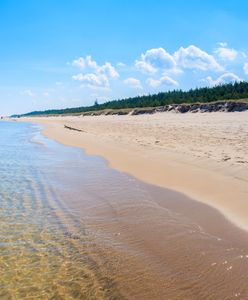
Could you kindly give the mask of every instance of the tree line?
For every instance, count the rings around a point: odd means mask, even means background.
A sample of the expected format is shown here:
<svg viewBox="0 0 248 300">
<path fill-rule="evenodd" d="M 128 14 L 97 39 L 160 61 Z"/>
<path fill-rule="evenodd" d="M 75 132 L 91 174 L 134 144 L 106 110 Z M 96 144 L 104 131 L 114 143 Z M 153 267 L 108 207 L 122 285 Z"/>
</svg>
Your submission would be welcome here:
<svg viewBox="0 0 248 300">
<path fill-rule="evenodd" d="M 187 91 L 177 90 L 170 91 L 166 92 L 161 92 L 157 94 L 132 97 L 124 99 L 113 100 L 100 104 L 97 103 L 97 101 L 91 106 L 78 107 L 72 108 L 58 109 L 54 109 L 42 111 L 36 111 L 21 115 L 22 116 L 47 115 L 66 114 L 74 114 L 92 111 L 108 109 L 142 108 L 149 107 L 155 107 L 162 106 L 170 104 L 194 103 L 201 102 L 199 103 L 213 102 L 221 100 L 235 100 L 244 99 L 248 98 L 248 82 L 236 82 L 234 83 L 225 84 L 212 87 L 206 87 L 191 89 Z"/>
</svg>

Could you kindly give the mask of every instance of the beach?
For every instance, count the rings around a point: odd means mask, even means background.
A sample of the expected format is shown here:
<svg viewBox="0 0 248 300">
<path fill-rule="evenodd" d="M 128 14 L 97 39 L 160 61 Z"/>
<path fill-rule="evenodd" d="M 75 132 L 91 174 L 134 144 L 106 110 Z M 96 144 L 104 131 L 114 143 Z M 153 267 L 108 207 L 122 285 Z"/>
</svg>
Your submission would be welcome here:
<svg viewBox="0 0 248 300">
<path fill-rule="evenodd" d="M 112 0 L 72 1 L 14 1 L 0 1 L 2 44 L 0 48 L 0 180 L 0 300 L 248 300 L 248 39 L 248 1 L 177 1 L 116 1 Z"/>
<path fill-rule="evenodd" d="M 217 209 L 234 224 L 244 229 L 248 229 L 248 183 L 248 112 L 237 113 L 227 113 L 218 112 L 214 113 L 189 113 L 185 114 L 167 113 L 159 113 L 151 115 L 127 116 L 77 116 L 29 118 L 22 119 L 45 125 L 43 129 L 45 136 L 52 138 L 63 144 L 84 148 L 88 154 L 100 155 L 105 158 L 112 167 L 132 175 L 144 182 L 171 189 L 182 193 L 194 199 L 212 206 Z M 78 130 L 70 130 L 64 126 L 73 128 Z"/>
<path fill-rule="evenodd" d="M 23 243 L 21 256 L 16 256 L 16 247 L 6 242 L 6 254 L 2 259 L 3 292 L 0 296 L 13 295 L 33 296 L 39 291 L 41 299 L 55 296 L 91 299 L 247 299 L 248 236 L 245 221 L 247 188 L 245 164 L 247 124 L 247 113 L 186 114 L 162 113 L 153 115 L 129 116 L 72 117 L 27 118 L 17 119 L 25 122 L 6 122 L 13 126 L 16 138 L 9 139 L 6 129 L 6 137 L 11 149 L 23 152 L 24 161 L 29 167 L 26 172 L 22 159 L 12 163 L 10 152 L 3 149 L 3 159 L 7 155 L 11 170 L 9 177 L 3 162 L 4 173 L 7 177 L 3 196 L 6 216 L 9 208 L 8 198 L 10 193 L 14 193 L 12 204 L 17 219 L 3 219 L 3 234 L 20 243 L 16 229 L 22 224 L 33 224 L 22 229 Z M 21 198 L 9 179 L 13 171 L 24 194 Z M 24 139 L 23 147 L 12 147 L 13 143 L 20 143 L 18 139 Z M 15 290 L 16 279 L 20 283 Z M 16 163 L 20 169 L 16 174 Z M 54 281 L 50 285 L 51 275 Z"/>
</svg>

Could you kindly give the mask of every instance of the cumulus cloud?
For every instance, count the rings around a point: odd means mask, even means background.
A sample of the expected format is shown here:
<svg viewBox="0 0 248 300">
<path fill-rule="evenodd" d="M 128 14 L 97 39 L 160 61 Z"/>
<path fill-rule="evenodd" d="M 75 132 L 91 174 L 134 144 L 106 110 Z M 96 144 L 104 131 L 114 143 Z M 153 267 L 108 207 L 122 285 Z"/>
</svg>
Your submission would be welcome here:
<svg viewBox="0 0 248 300">
<path fill-rule="evenodd" d="M 141 60 L 139 61 L 140 60 L 136 60 L 135 65 L 135 66 L 137 69 L 138 70 L 144 73 L 148 73 L 153 74 L 151 73 L 156 73 L 157 69 L 153 67 L 153 66 L 146 62 Z"/>
<path fill-rule="evenodd" d="M 140 55 L 140 56 L 135 62 L 135 69 L 145 74 L 145 78 L 147 85 L 153 88 L 157 88 L 161 86 L 175 87 L 179 86 L 177 79 L 181 73 L 185 73 L 184 77 L 192 75 L 193 82 L 200 70 L 206 72 L 204 81 L 211 85 L 215 85 L 242 80 L 236 74 L 228 72 L 232 70 L 235 72 L 233 60 L 238 65 L 243 64 L 244 73 L 248 76 L 248 64 L 246 54 L 231 48 L 225 43 L 218 43 L 214 51 L 209 53 L 194 45 L 186 47 L 181 47 L 173 53 L 169 53 L 163 47 L 149 49 Z M 134 71 L 133 66 L 129 66 L 120 62 L 113 65 L 109 62 L 99 64 L 89 55 L 75 59 L 71 64 L 80 69 L 79 74 L 75 74 L 72 78 L 77 81 L 82 85 L 94 89 L 110 89 L 112 82 L 120 77 L 118 71 L 125 66 L 125 72 L 130 71 Z M 142 87 L 139 76 L 130 73 L 122 82 L 128 86 L 138 89 L 142 89 Z M 216 79 L 213 72 L 219 72 L 223 74 Z M 227 72 L 229 64 L 232 68 Z"/>
<path fill-rule="evenodd" d="M 160 80 L 161 84 L 162 84 L 170 86 L 177 86 L 180 84 L 175 80 L 173 79 L 168 76 L 163 76 L 163 78 L 162 76 Z"/>
<path fill-rule="evenodd" d="M 125 84 L 131 87 L 135 88 L 142 89 L 141 83 L 140 80 L 137 79 L 132 77 L 130 77 L 128 78 L 123 81 L 124 83 Z"/>
<path fill-rule="evenodd" d="M 97 68 L 96 72 L 100 74 L 104 74 L 109 77 L 112 78 L 118 78 L 119 76 L 118 72 L 116 70 L 111 64 L 112 63 L 106 62 L 105 64 Z"/>
<path fill-rule="evenodd" d="M 95 69 L 99 68 L 98 67 L 98 63 L 97 65 L 96 60 L 95 62 L 89 54 L 87 57 L 86 55 L 85 61 L 85 65 L 90 68 Z"/>
<path fill-rule="evenodd" d="M 223 69 L 215 59 L 213 56 L 193 45 L 191 45 L 187 48 L 181 47 L 174 53 L 175 62 L 176 61 L 179 66 L 184 68 L 187 69 L 198 69 L 204 71 L 211 70 L 216 71 L 220 71 Z"/>
<path fill-rule="evenodd" d="M 119 76 L 119 75 L 115 68 L 110 64 L 112 63 L 106 62 L 106 63 L 102 65 L 98 65 L 96 61 L 95 62 L 89 54 L 88 56 L 84 57 L 80 57 L 72 62 L 72 65 L 76 66 L 82 69 L 86 69 L 87 68 L 93 70 L 95 73 L 104 74 L 109 77 L 114 78 L 118 78 Z"/>
<path fill-rule="evenodd" d="M 83 69 L 88 67 L 93 69 L 97 69 L 98 65 L 97 65 L 96 61 L 94 61 L 90 55 L 85 56 L 87 57 L 80 57 L 76 59 L 72 62 L 72 65 L 80 68 Z"/>
<path fill-rule="evenodd" d="M 161 78 L 157 80 L 158 79 L 148 78 L 147 80 L 147 84 L 152 87 L 155 88 L 156 88 L 162 85 L 170 86 L 174 86 L 175 87 L 179 85 L 179 83 L 175 80 L 171 78 L 168 76 L 162 76 Z"/>
<path fill-rule="evenodd" d="M 209 76 L 205 79 L 203 81 L 208 83 L 210 86 L 214 86 L 223 84 L 239 82 L 243 80 L 242 79 L 233 73 L 225 73 L 223 74 L 215 80 L 210 76 Z"/>
<path fill-rule="evenodd" d="M 109 87 L 109 81 L 106 75 L 102 74 L 97 74 L 91 73 L 85 74 L 79 73 L 79 74 L 72 76 L 73 80 L 78 81 L 82 84 L 81 85 L 85 87 L 85 86 L 93 89 L 101 88 L 105 88 L 105 89 Z"/>
<path fill-rule="evenodd" d="M 231 48 L 224 47 L 220 47 L 216 49 L 215 52 L 220 59 L 232 61 L 235 60 L 238 54 L 239 53 L 235 50 Z"/>
<path fill-rule="evenodd" d="M 223 67 L 218 63 L 214 57 L 201 49 L 193 45 L 191 45 L 185 48 L 181 46 L 173 55 L 169 53 L 163 48 L 156 48 L 150 49 L 141 55 L 140 59 L 135 61 L 135 65 L 136 69 L 145 73 L 153 74 L 160 70 L 164 73 L 169 74 L 178 74 L 182 73 L 182 69 L 193 69 L 205 71 L 223 71 Z M 229 60 L 234 59 L 236 54 L 235 50 L 224 47 L 224 44 L 218 48 L 218 55 L 224 58 Z"/>
<path fill-rule="evenodd" d="M 154 48 L 149 50 L 148 50 L 143 54 L 142 54 L 140 59 L 135 61 L 135 65 L 137 69 L 143 72 L 148 73 L 154 73 L 159 69 L 165 70 L 170 69 L 172 69 L 176 67 L 176 63 L 172 55 L 169 54 L 165 49 L 161 48 Z"/>
<path fill-rule="evenodd" d="M 91 88 L 95 89 L 98 88 L 109 88 L 109 80 L 112 79 L 116 79 L 120 76 L 119 75 L 115 68 L 111 63 L 107 62 L 106 62 L 102 65 L 98 65 L 96 61 L 95 62 L 89 54 L 88 56 L 84 57 L 80 57 L 72 62 L 72 65 L 76 66 L 83 70 L 86 70 L 86 73 L 80 73 L 76 75 L 72 76 L 72 79 L 76 81 L 80 81 L 82 85 Z"/>
<path fill-rule="evenodd" d="M 248 74 L 248 63 L 245 63 L 243 67 L 244 72 L 247 76 Z"/>
<path fill-rule="evenodd" d="M 79 67 L 83 69 L 85 68 L 85 59 L 83 57 L 79 57 L 79 58 L 74 60 L 72 63 L 73 66 L 75 66 Z"/>
</svg>

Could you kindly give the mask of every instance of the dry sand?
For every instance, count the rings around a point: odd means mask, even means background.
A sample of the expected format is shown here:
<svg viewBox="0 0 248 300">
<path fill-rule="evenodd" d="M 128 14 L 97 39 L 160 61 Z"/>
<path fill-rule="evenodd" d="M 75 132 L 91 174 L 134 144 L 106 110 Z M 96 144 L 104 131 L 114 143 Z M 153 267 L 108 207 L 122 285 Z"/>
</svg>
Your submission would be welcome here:
<svg viewBox="0 0 248 300">
<path fill-rule="evenodd" d="M 127 116 L 112 116 L 84 117 L 80 116 L 33 118 L 27 118 L 23 120 L 45 124 L 44 134 L 48 137 L 54 139 L 63 144 L 84 148 L 88 154 L 100 155 L 104 157 L 113 168 L 129 173 L 145 182 L 179 191 L 194 199 L 208 204 L 216 208 L 235 224 L 247 230 L 248 224 L 248 112 L 237 113 L 198 113 L 194 114 L 158 113 L 153 115 Z M 80 132 L 64 128 L 64 125 L 83 130 Z"/>
</svg>

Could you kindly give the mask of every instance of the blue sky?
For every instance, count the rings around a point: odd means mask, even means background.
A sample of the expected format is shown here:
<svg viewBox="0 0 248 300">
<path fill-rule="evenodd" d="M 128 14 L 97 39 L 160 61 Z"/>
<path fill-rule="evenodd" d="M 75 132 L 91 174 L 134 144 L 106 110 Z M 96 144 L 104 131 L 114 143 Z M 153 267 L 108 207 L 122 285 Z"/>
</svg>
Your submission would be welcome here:
<svg viewBox="0 0 248 300">
<path fill-rule="evenodd" d="M 248 80 L 248 41 L 247 37 L 248 27 L 248 0 L 189 1 L 177 0 L 171 1 L 153 0 L 94 0 L 88 1 L 80 0 L 0 0 L 0 114 L 5 115 L 52 108 L 59 108 L 90 105 L 97 99 L 101 102 L 114 99 L 180 88 L 184 90 L 198 86 L 209 86 L 232 81 Z"/>
</svg>

